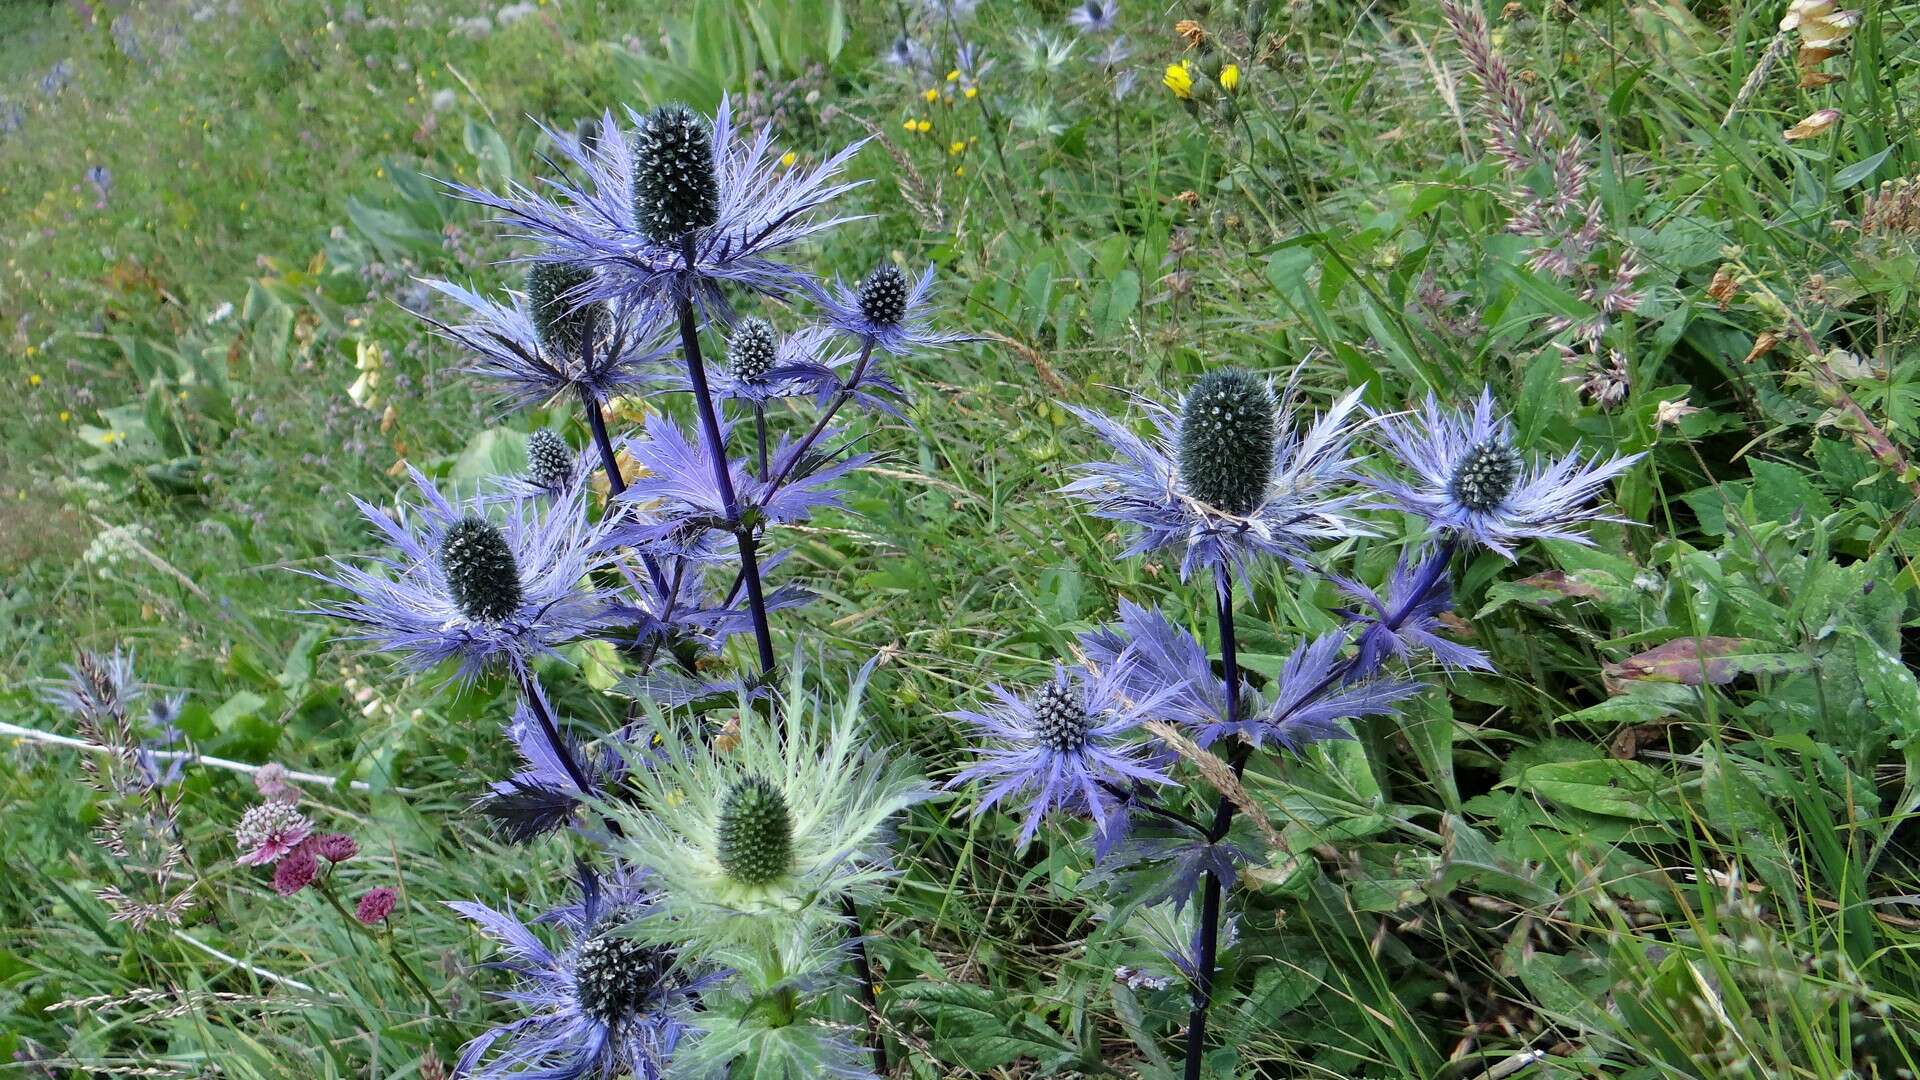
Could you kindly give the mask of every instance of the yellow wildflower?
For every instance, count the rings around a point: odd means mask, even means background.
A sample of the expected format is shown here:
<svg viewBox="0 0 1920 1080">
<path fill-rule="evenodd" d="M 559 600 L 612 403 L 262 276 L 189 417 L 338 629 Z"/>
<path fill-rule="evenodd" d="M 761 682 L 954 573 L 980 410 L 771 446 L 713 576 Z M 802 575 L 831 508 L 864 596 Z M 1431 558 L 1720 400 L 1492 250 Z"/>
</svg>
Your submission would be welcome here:
<svg viewBox="0 0 1920 1080">
<path fill-rule="evenodd" d="M 67 423 L 71 421 L 71 412 L 63 409 L 59 414 L 59 421 L 62 423 Z"/>
<path fill-rule="evenodd" d="M 940 96 L 939 88 L 929 87 L 923 92 L 922 97 L 930 104 L 937 102 Z"/>
<path fill-rule="evenodd" d="M 956 156 L 964 152 L 967 147 L 967 142 L 960 140 L 956 140 L 949 145 L 949 152 L 950 156 Z"/>
<path fill-rule="evenodd" d="M 42 384 L 43 378 L 40 374 L 35 373 L 28 376 L 28 384 L 33 387 L 37 387 Z"/>
<path fill-rule="evenodd" d="M 797 161 L 797 153 L 790 150 L 785 153 L 780 159 L 780 163 L 783 167 L 792 168 Z"/>
<path fill-rule="evenodd" d="M 946 74 L 946 82 L 957 82 L 961 76 L 961 72 L 957 69 L 953 69 Z"/>
<path fill-rule="evenodd" d="M 978 93 L 978 88 L 970 86 L 965 89 L 964 94 L 965 97 L 970 100 L 975 98 Z"/>
<path fill-rule="evenodd" d="M 1237 64 L 1228 63 L 1222 70 L 1219 76 L 1219 83 L 1223 89 L 1229 92 L 1235 91 L 1240 82 L 1241 73 Z"/>
<path fill-rule="evenodd" d="M 1191 100 L 1193 81 L 1189 63 L 1184 60 L 1166 68 L 1163 78 L 1163 83 L 1179 100 Z"/>
</svg>

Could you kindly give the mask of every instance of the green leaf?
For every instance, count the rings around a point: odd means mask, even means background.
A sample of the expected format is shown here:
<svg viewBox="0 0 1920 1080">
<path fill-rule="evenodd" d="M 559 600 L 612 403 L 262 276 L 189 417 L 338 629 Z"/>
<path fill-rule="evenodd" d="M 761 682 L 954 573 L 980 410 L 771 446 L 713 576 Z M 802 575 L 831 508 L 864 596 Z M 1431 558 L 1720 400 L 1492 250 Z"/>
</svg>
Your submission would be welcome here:
<svg viewBox="0 0 1920 1080">
<path fill-rule="evenodd" d="M 1841 169 L 1834 175 L 1830 186 L 1832 191 L 1839 191 L 1847 189 L 1870 177 L 1887 159 L 1896 147 L 1889 146 L 1870 157 L 1853 163 Z"/>
<path fill-rule="evenodd" d="M 1567 807 L 1601 815 L 1643 821 L 1667 822 L 1678 819 L 1678 809 L 1671 795 L 1672 781 L 1656 770 L 1638 761 L 1599 759 L 1595 760 L 1534 765 L 1519 774 L 1517 788 Z"/>
<path fill-rule="evenodd" d="M 241 690 L 230 697 L 215 710 L 212 716 L 213 724 L 216 730 L 224 734 L 230 731 L 237 722 L 256 715 L 266 706 L 268 698 L 248 690 Z"/>
</svg>

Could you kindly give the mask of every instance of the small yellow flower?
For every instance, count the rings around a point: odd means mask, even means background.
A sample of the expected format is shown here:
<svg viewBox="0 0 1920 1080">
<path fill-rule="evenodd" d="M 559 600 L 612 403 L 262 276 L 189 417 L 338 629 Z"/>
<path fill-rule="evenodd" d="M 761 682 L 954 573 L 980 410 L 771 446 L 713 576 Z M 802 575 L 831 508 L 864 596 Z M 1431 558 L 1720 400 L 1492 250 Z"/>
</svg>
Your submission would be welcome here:
<svg viewBox="0 0 1920 1080">
<path fill-rule="evenodd" d="M 39 374 L 29 374 L 27 379 L 29 386 L 36 387 L 42 385 L 43 377 Z"/>
<path fill-rule="evenodd" d="M 1191 100 L 1193 81 L 1188 61 L 1184 61 L 1167 67 L 1163 77 L 1163 83 L 1179 100 Z"/>
<path fill-rule="evenodd" d="M 780 158 L 780 163 L 783 167 L 790 168 L 794 166 L 797 161 L 797 153 L 793 151 L 788 151 Z"/>
<path fill-rule="evenodd" d="M 928 87 L 922 94 L 923 99 L 930 104 L 937 102 L 940 96 L 939 88 L 933 87 Z"/>
<path fill-rule="evenodd" d="M 956 156 L 964 152 L 968 144 L 964 141 L 957 140 L 949 144 L 949 152 L 950 156 Z"/>
<path fill-rule="evenodd" d="M 953 69 L 946 74 L 946 82 L 956 82 L 960 79 L 961 73 L 958 69 Z"/>
<path fill-rule="evenodd" d="M 970 86 L 965 89 L 964 94 L 965 97 L 970 100 L 978 96 L 978 88 Z"/>
<path fill-rule="evenodd" d="M 37 347 L 32 345 L 28 345 L 25 350 L 25 355 L 29 357 L 36 355 L 38 351 Z M 10 260 L 8 265 L 12 266 L 12 261 Z"/>
<path fill-rule="evenodd" d="M 957 177 L 964 176 L 966 171 L 964 165 L 956 166 L 954 170 L 954 175 Z"/>
<path fill-rule="evenodd" d="M 62 423 L 67 423 L 71 421 L 71 412 L 63 409 L 58 415 L 59 421 Z"/>
<path fill-rule="evenodd" d="M 1219 76 L 1219 83 L 1223 89 L 1229 92 L 1235 91 L 1240 82 L 1241 74 L 1238 65 L 1229 63 L 1222 70 Z"/>
<path fill-rule="evenodd" d="M 916 121 L 914 130 L 919 133 L 923 134 L 929 132 L 932 128 L 931 120 L 921 119 Z"/>
</svg>

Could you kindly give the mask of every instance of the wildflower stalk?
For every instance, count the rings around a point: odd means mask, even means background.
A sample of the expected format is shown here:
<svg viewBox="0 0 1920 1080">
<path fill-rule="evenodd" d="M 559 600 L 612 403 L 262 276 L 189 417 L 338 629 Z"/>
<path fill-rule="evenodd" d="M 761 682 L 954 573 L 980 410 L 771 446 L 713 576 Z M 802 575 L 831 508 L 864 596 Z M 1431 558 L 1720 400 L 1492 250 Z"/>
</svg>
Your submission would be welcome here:
<svg viewBox="0 0 1920 1080">
<path fill-rule="evenodd" d="M 599 403 L 593 397 L 588 388 L 583 385 L 579 390 L 583 408 L 608 481 L 609 506 L 623 494 L 627 486 L 619 466 Z M 666 596 L 667 586 L 659 563 L 653 554 L 642 552 L 641 559 L 656 593 Z"/>
<path fill-rule="evenodd" d="M 762 676 L 771 674 L 776 664 L 757 556 L 757 543 L 751 526 L 742 520 L 738 498 L 732 484 L 725 443 L 720 430 L 706 376 L 691 298 L 682 295 L 678 301 L 679 328 L 684 360 L 693 397 L 722 501 L 722 509 L 736 537 L 742 578 L 745 583 Z M 696 260 L 690 235 L 684 242 L 687 263 L 690 267 Z"/>
<path fill-rule="evenodd" d="M 435 1013 L 443 1019 L 450 1019 L 450 1015 L 411 963 L 400 951 L 390 931 L 383 936 L 360 922 L 343 904 L 331 888 L 327 875 L 313 881 L 313 886 L 339 914 L 350 930 L 367 935 L 382 943 L 388 956 L 403 979 L 413 986 L 427 1001 Z"/>
<path fill-rule="evenodd" d="M 881 1032 L 876 986 L 865 941 L 862 935 L 859 912 L 852 898 L 843 896 L 842 912 L 850 921 L 849 947 L 863 1011 L 867 1014 L 869 1045 L 873 1055 L 874 1071 L 884 1077 L 890 1072 L 884 1038 Z"/>
<path fill-rule="evenodd" d="M 817 419 L 814 425 L 789 454 L 782 468 L 769 485 L 769 489 L 776 488 L 782 483 L 823 433 L 838 412 L 851 397 L 870 363 L 875 344 L 869 340 L 864 342 L 858 359 L 832 400 Z"/>
<path fill-rule="evenodd" d="M 1206 1033 L 1218 944 L 1218 932 L 1223 886 L 1218 874 L 1208 871 L 1203 887 L 1200 937 L 1184 1067 L 1184 1080 L 1199 1080 L 1206 1041 Z M 1239 680 L 1231 576 L 1225 566 L 1216 568 L 1217 609 L 1221 643 L 1223 677 L 1225 681 L 1225 716 L 1230 720 L 1239 718 Z M 1210 843 L 1219 843 L 1230 829 L 1236 808 L 1233 802 L 1222 793 L 1207 838 Z M 1243 741 L 1232 754 L 1231 768 L 1236 779 L 1243 772 L 1251 746 Z"/>
<path fill-rule="evenodd" d="M 540 727 L 544 736 L 568 775 L 583 795 L 590 796 L 595 794 L 593 787 L 557 728 L 533 682 L 531 674 L 523 668 L 517 672 L 522 695 Z"/>
</svg>

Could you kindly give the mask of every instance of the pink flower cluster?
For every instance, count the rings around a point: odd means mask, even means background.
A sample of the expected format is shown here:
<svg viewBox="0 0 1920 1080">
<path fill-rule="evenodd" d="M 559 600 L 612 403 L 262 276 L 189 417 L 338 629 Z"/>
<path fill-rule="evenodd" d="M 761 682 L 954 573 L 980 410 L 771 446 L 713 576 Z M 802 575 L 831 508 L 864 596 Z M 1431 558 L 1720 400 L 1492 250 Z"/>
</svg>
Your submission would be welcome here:
<svg viewBox="0 0 1920 1080">
<path fill-rule="evenodd" d="M 360 852 L 356 839 L 344 833 L 314 835 L 311 821 L 294 807 L 294 801 L 280 797 L 284 792 L 270 793 L 268 801 L 249 808 L 234 831 L 235 841 L 241 852 L 235 861 L 242 865 L 273 865 L 271 885 L 281 896 L 293 896 L 320 878 L 323 861 L 328 866 L 352 860 Z M 392 888 L 376 887 L 361 897 L 354 916 L 366 926 L 384 921 L 392 912 L 398 895 Z"/>
</svg>

